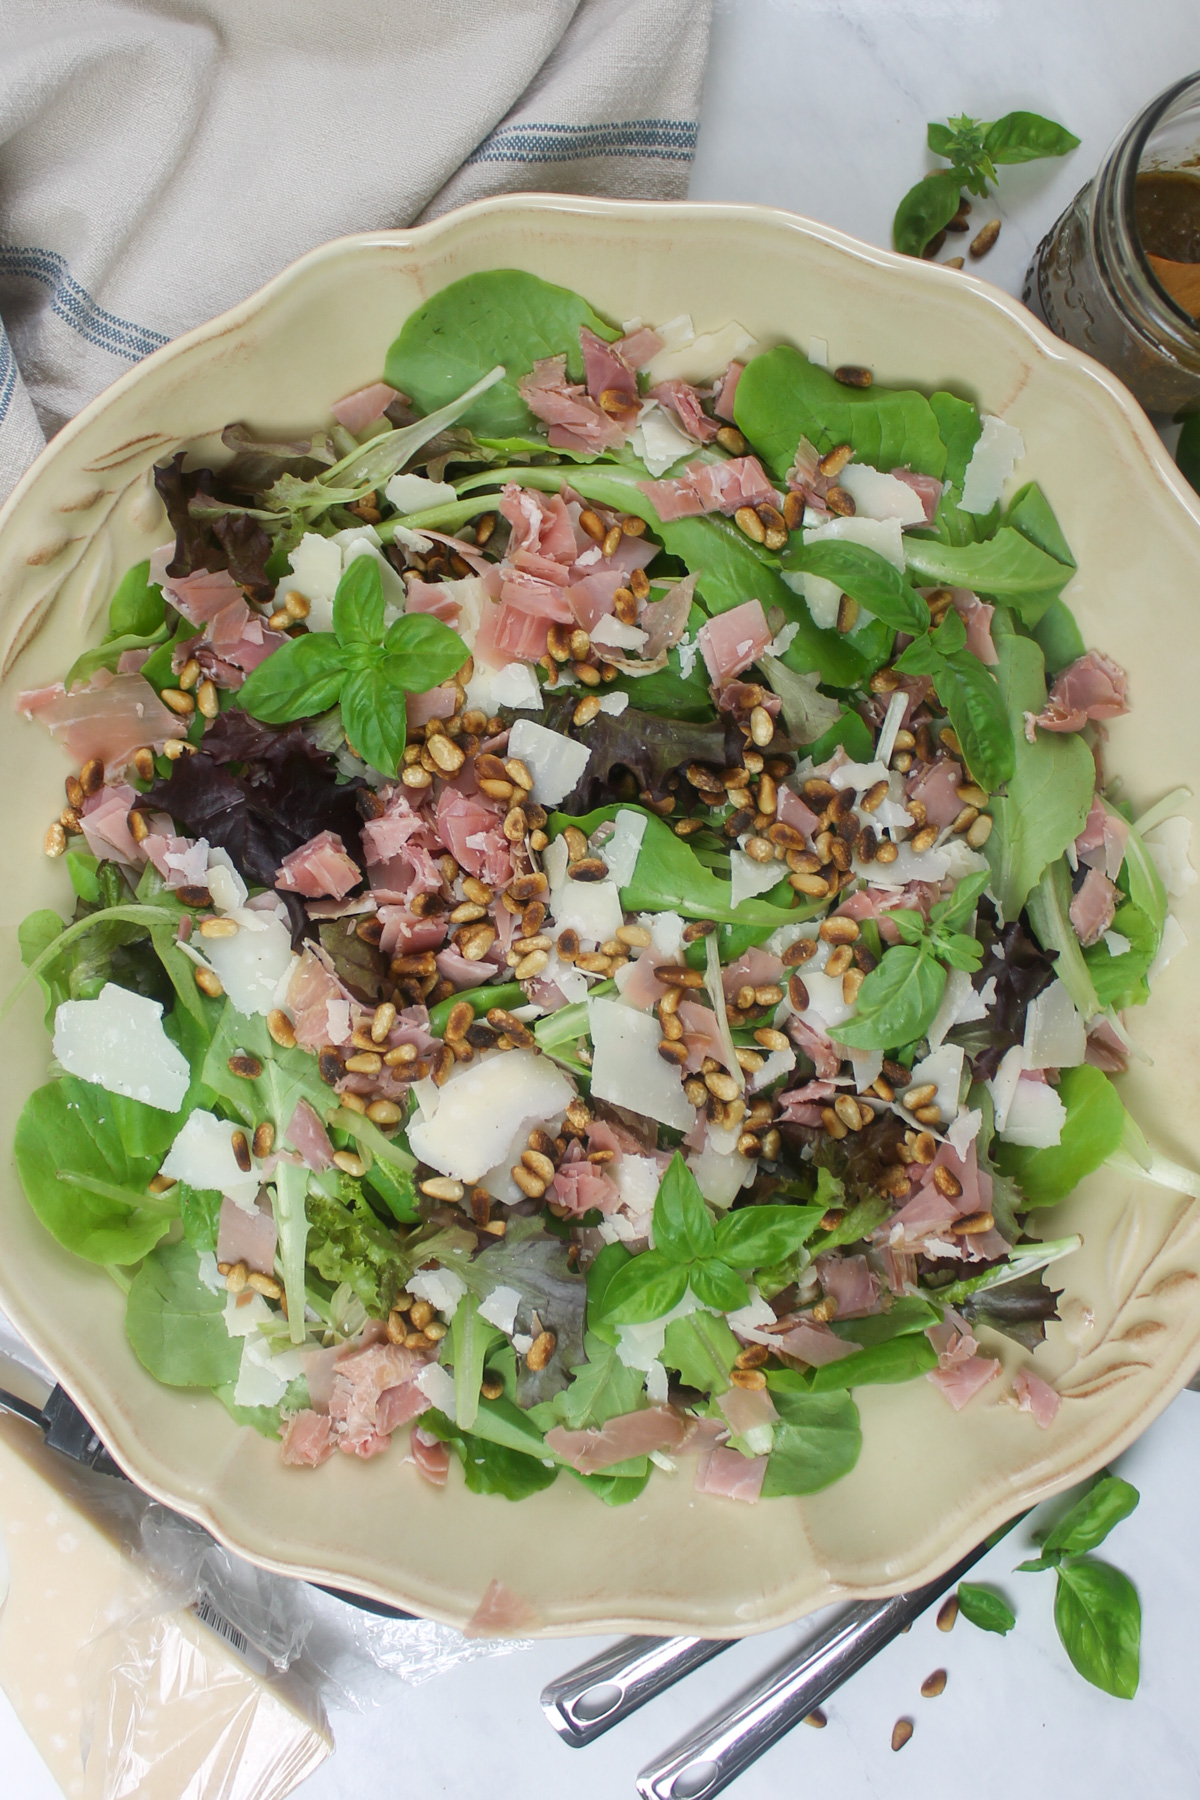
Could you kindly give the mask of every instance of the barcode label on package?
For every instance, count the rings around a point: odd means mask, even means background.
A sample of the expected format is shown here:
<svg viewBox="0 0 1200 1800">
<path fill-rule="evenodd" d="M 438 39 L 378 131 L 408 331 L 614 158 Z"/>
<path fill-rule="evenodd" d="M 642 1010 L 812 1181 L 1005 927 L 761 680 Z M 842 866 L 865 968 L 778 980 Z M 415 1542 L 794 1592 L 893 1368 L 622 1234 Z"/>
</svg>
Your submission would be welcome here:
<svg viewBox="0 0 1200 1800">
<path fill-rule="evenodd" d="M 267 1658 L 251 1643 L 243 1632 L 221 1612 L 208 1593 L 202 1592 L 191 1608 L 195 1616 L 206 1626 L 215 1633 L 257 1674 L 265 1676 L 268 1666 Z"/>
</svg>

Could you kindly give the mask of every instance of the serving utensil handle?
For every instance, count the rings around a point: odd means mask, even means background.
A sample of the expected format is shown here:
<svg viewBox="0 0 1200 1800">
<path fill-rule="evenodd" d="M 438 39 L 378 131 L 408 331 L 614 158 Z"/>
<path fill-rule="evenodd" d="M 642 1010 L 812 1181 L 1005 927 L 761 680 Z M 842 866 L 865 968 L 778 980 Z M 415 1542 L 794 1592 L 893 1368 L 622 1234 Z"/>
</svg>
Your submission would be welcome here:
<svg viewBox="0 0 1200 1800">
<path fill-rule="evenodd" d="M 800 1651 L 769 1671 L 722 1711 L 690 1733 L 639 1773 L 636 1785 L 642 1800 L 712 1800 L 926 1609 L 956 1584 L 1012 1525 L 1008 1525 L 981 1544 L 941 1576 L 914 1591 L 882 1600 L 857 1603 L 840 1615 Z"/>
<path fill-rule="evenodd" d="M 664 1690 L 729 1647 L 729 1640 L 688 1637 L 663 1638 L 626 1637 L 546 1686 L 541 1694 L 541 1705 L 555 1731 L 570 1747 L 583 1747 L 598 1738 Z"/>
</svg>

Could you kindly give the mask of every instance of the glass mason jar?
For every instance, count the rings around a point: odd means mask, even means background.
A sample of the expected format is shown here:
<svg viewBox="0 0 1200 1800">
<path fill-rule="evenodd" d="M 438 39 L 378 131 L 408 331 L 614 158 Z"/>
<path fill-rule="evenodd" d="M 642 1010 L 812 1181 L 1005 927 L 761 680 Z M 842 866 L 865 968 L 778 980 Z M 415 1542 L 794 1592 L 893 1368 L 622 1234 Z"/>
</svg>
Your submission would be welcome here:
<svg viewBox="0 0 1200 1800">
<path fill-rule="evenodd" d="M 1122 379 L 1148 412 L 1171 413 L 1200 397 L 1200 325 L 1176 303 L 1154 277 L 1135 225 L 1135 185 L 1139 171 L 1200 170 L 1200 76 L 1190 76 L 1156 98 L 1137 115 L 1109 152 L 1092 182 L 1085 186 L 1039 245 L 1028 273 L 1022 298 L 1056 335 L 1094 357 Z"/>
</svg>

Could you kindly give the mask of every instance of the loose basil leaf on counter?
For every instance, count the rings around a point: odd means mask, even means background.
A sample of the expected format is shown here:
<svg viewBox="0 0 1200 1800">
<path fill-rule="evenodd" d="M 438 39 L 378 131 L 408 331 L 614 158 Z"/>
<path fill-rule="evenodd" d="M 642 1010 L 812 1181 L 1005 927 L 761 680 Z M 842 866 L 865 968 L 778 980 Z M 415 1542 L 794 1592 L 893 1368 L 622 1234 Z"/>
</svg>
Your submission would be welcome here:
<svg viewBox="0 0 1200 1800">
<path fill-rule="evenodd" d="M 387 354 L 383 380 L 414 399 L 426 413 L 448 403 L 497 364 L 504 364 L 508 375 L 476 400 L 459 421 L 487 438 L 521 436 L 536 428 L 536 421 L 519 394 L 516 383 L 538 360 L 565 354 L 568 379 L 582 382 L 583 366 L 579 332 L 582 325 L 607 342 L 621 334 L 598 316 L 582 296 L 520 270 L 493 270 L 465 277 L 445 287 L 410 315 Z"/>
<path fill-rule="evenodd" d="M 1096 1481 L 1043 1538 L 1040 1558 L 1020 1566 L 1024 1571 L 1055 1566 L 1061 1558 L 1085 1554 L 1097 1548 L 1115 1527 L 1135 1510 L 1141 1500 L 1138 1490 L 1121 1478 L 1105 1474 Z"/>
<path fill-rule="evenodd" d="M 996 165 L 1013 164 L 1065 155 L 1079 146 L 1081 140 L 1060 124 L 1035 113 L 1017 109 L 986 127 L 983 140 L 984 151 Z"/>
<path fill-rule="evenodd" d="M 1016 1625 L 1016 1616 L 1006 1601 L 991 1589 L 975 1583 L 960 1582 L 957 1591 L 959 1611 L 968 1621 L 981 1629 L 1005 1636 Z"/>
<path fill-rule="evenodd" d="M 830 541 L 823 541 L 805 545 L 786 554 L 784 560 L 789 571 L 816 576 L 832 582 L 869 612 L 896 631 L 903 631 L 915 636 L 929 630 L 930 618 L 928 605 L 914 590 L 902 573 L 877 552 L 860 545 Z"/>
<path fill-rule="evenodd" d="M 781 483 L 786 477 L 802 435 L 824 452 L 840 443 L 850 443 L 859 461 L 885 471 L 901 465 L 940 478 L 946 466 L 946 452 L 929 399 L 913 389 L 855 388 L 838 383 L 828 371 L 815 366 L 791 346 L 784 345 L 751 359 L 739 381 L 734 403 L 735 421 Z"/>
<path fill-rule="evenodd" d="M 957 213 L 961 199 L 962 178 L 956 170 L 934 170 L 911 188 L 901 201 L 893 220 L 893 241 L 895 249 L 903 254 L 920 257 L 928 244 Z"/>
<path fill-rule="evenodd" d="M 1054 1612 L 1058 1634 L 1074 1667 L 1087 1681 L 1115 1697 L 1133 1699 L 1138 1687 L 1141 1612 L 1137 1591 L 1126 1576 L 1110 1565 L 1089 1556 L 1062 1563 L 1058 1568 Z"/>
</svg>

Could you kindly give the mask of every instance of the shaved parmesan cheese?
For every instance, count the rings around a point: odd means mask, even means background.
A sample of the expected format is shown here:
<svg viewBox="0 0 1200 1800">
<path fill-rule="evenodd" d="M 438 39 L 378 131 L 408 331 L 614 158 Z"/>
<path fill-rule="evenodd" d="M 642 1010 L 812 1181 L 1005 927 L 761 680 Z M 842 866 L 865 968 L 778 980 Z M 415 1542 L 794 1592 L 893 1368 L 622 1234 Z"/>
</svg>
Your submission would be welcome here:
<svg viewBox="0 0 1200 1800">
<path fill-rule="evenodd" d="M 763 1298 L 755 1284 L 749 1283 L 751 1299 L 745 1306 L 727 1314 L 727 1322 L 732 1330 L 739 1335 L 748 1330 L 753 1330 L 776 1324 L 776 1314 L 770 1304 Z"/>
<path fill-rule="evenodd" d="M 945 1136 L 958 1156 L 965 1159 L 969 1145 L 977 1137 L 982 1121 L 982 1111 L 962 1109 L 947 1130 Z"/>
<path fill-rule="evenodd" d="M 511 728 L 507 755 L 525 762 L 533 779 L 532 799 L 545 806 L 555 806 L 571 792 L 583 775 L 590 757 L 590 749 L 530 720 L 517 720 Z"/>
<path fill-rule="evenodd" d="M 763 655 L 775 659 L 783 658 L 800 630 L 797 622 L 793 621 L 784 624 Z"/>
<path fill-rule="evenodd" d="M 976 514 L 988 513 L 999 501 L 1005 483 L 1011 475 L 1015 464 L 1026 452 L 1021 432 L 994 415 L 982 415 L 982 432 L 975 445 L 965 473 L 961 509 Z"/>
<path fill-rule="evenodd" d="M 850 1054 L 856 1091 L 861 1094 L 871 1087 L 882 1071 L 883 1051 L 870 1051 L 859 1049 L 851 1049 Z"/>
<path fill-rule="evenodd" d="M 478 659 L 474 665 L 474 671 L 465 691 L 467 707 L 480 710 L 491 716 L 501 707 L 540 711 L 543 703 L 540 688 L 533 669 L 529 664 L 515 661 L 498 670 L 489 668 Z"/>
<path fill-rule="evenodd" d="M 1115 930 L 1110 929 L 1103 934 L 1102 940 L 1109 952 L 1110 956 L 1115 957 L 1128 953 L 1131 948 L 1131 940 Z"/>
<path fill-rule="evenodd" d="M 897 846 L 898 854 L 893 862 L 884 865 L 874 861 L 868 865 L 863 864 L 855 857 L 852 863 L 854 873 L 875 887 L 893 890 L 902 888 L 912 881 L 939 881 L 948 873 L 950 866 L 949 846 L 937 846 L 923 852 L 915 852 L 903 841 Z"/>
<path fill-rule="evenodd" d="M 889 777 L 888 767 L 882 760 L 876 759 L 868 763 L 845 762 L 832 771 L 829 778 L 831 785 L 840 790 L 868 788 L 881 780 L 887 781 Z"/>
<path fill-rule="evenodd" d="M 654 1157 L 624 1152 L 616 1168 L 615 1174 L 621 1205 L 635 1223 L 640 1224 L 644 1220 L 647 1234 L 660 1182 L 658 1164 Z"/>
<path fill-rule="evenodd" d="M 260 1327 L 270 1322 L 274 1317 L 261 1295 L 254 1293 L 248 1299 L 232 1294 L 227 1295 L 224 1310 L 224 1322 L 229 1336 L 246 1338 L 258 1334 Z"/>
<path fill-rule="evenodd" d="M 248 897 L 247 886 L 236 869 L 229 854 L 222 846 L 212 846 L 208 851 L 206 881 L 216 911 L 229 914 L 244 906 Z"/>
<path fill-rule="evenodd" d="M 631 437 L 631 447 L 646 467 L 652 477 L 659 478 L 677 462 L 695 450 L 696 444 L 676 427 L 667 414 L 656 402 L 648 402 L 643 407 Z"/>
<path fill-rule="evenodd" d="M 803 981 L 809 997 L 809 1006 L 800 1016 L 814 1029 L 828 1033 L 854 1015 L 855 1007 L 844 999 L 841 977 L 831 978 L 815 967 L 814 960 L 804 966 Z"/>
<path fill-rule="evenodd" d="M 1019 1079 L 1004 1127 L 998 1134 L 1006 1141 L 1023 1147 L 1048 1148 L 1060 1144 L 1062 1127 L 1067 1117 L 1066 1109 L 1053 1087 L 1042 1081 Z"/>
<path fill-rule="evenodd" d="M 1027 1009 L 1024 1039 L 1025 1068 L 1031 1070 L 1079 1066 L 1085 1061 L 1086 1043 L 1085 1024 L 1061 979 L 1056 979 L 1030 1002 Z"/>
<path fill-rule="evenodd" d="M 704 940 L 706 959 L 705 985 L 713 1010 L 727 1068 L 744 1090 L 745 1076 L 738 1062 L 727 1015 L 717 934 L 711 934 Z"/>
<path fill-rule="evenodd" d="M 641 654 L 647 640 L 647 633 L 635 626 L 624 624 L 613 615 L 604 615 L 597 622 L 590 633 L 592 644 L 631 651 Z"/>
<path fill-rule="evenodd" d="M 686 1160 L 706 1200 L 714 1206 L 724 1210 L 731 1206 L 747 1180 L 755 1172 L 756 1166 L 735 1150 L 725 1155 L 711 1141 L 707 1135 L 704 1147 L 700 1152 L 690 1152 Z"/>
<path fill-rule="evenodd" d="M 874 550 L 900 571 L 905 565 L 900 521 L 894 518 L 883 520 L 852 517 L 836 519 L 804 530 L 804 545 L 828 541 L 853 543 Z M 783 580 L 804 596 L 814 622 L 821 628 L 831 629 L 836 627 L 841 590 L 836 583 L 814 575 L 784 573 Z M 868 620 L 871 616 L 864 608 L 859 617 Z"/>
<path fill-rule="evenodd" d="M 680 641 L 677 647 L 680 661 L 680 678 L 686 682 L 692 675 L 699 652 L 699 647 L 693 638 L 685 635 Z"/>
<path fill-rule="evenodd" d="M 61 1067 L 78 1078 L 171 1114 L 179 1110 L 189 1087 L 190 1071 L 188 1060 L 162 1029 L 162 1004 L 110 982 L 91 1000 L 69 1000 L 60 1004 L 55 1013 L 53 1052 Z"/>
<path fill-rule="evenodd" d="M 947 973 L 947 982 L 939 1007 L 928 1029 L 927 1036 L 931 1051 L 939 1048 L 948 1033 L 955 1025 L 985 1016 L 986 1008 L 972 986 L 970 974 L 962 970 L 951 967 Z"/>
<path fill-rule="evenodd" d="M 992 1098 L 996 1131 L 1002 1133 L 1005 1126 L 1024 1064 L 1024 1046 L 1014 1045 L 1004 1054 L 994 1077 L 985 1083 Z"/>
<path fill-rule="evenodd" d="M 416 474 L 397 474 L 390 479 L 384 489 L 386 497 L 402 515 L 434 507 L 451 503 L 458 497 L 454 488 L 446 482 L 437 482 Z"/>
<path fill-rule="evenodd" d="M 646 367 L 647 386 L 652 388 L 660 382 L 677 379 L 695 383 L 712 379 L 724 373 L 731 361 L 744 361 L 757 346 L 757 340 L 734 320 L 712 332 L 695 334 L 690 319 L 681 318 L 668 326 L 656 328 L 660 337 L 666 337 L 665 346 Z M 673 342 L 665 335 L 678 327 L 681 341 Z"/>
<path fill-rule="evenodd" d="M 620 716 L 629 705 L 629 694 L 623 691 L 606 694 L 600 701 L 600 711 L 610 716 Z"/>
<path fill-rule="evenodd" d="M 937 1106 L 944 1122 L 952 1120 L 957 1115 L 962 1072 L 964 1063 L 964 1050 L 958 1046 L 943 1045 L 913 1067 L 908 1085 L 936 1084 L 937 1092 L 928 1104 Z"/>
<path fill-rule="evenodd" d="M 650 930 L 653 948 L 665 961 L 676 960 L 682 955 L 683 933 L 687 926 L 682 916 L 674 912 L 665 912 L 656 914 L 640 914 L 637 922 Z"/>
<path fill-rule="evenodd" d="M 924 507 L 920 497 L 913 488 L 893 475 L 882 472 L 868 465 L 850 463 L 838 475 L 838 485 L 850 493 L 855 502 L 856 516 L 879 520 L 896 519 L 903 525 L 923 525 L 925 521 Z"/>
<path fill-rule="evenodd" d="M 646 1395 L 653 1405 L 665 1405 L 668 1401 L 669 1383 L 666 1369 L 662 1363 L 656 1359 L 651 1362 L 647 1372 Z M 664 1459 L 667 1463 L 668 1469 L 673 1471 L 675 1465 L 668 1459 Z M 660 1453 L 652 1453 L 656 1461 Z"/>
<path fill-rule="evenodd" d="M 305 1373 L 305 1353 L 291 1348 L 274 1355 L 270 1344 L 259 1332 L 245 1336 L 239 1372 L 233 1396 L 235 1404 L 246 1407 L 261 1406 L 275 1406 L 283 1397 L 290 1383 Z"/>
<path fill-rule="evenodd" d="M 761 1069 L 750 1076 L 748 1085 L 752 1093 L 759 1092 L 769 1086 L 781 1076 L 791 1071 L 797 1063 L 794 1050 L 787 1049 L 773 1052 L 767 1056 Z M 870 1081 L 862 1085 L 869 1086 Z"/>
<path fill-rule="evenodd" d="M 963 835 L 947 837 L 937 848 L 937 853 L 946 858 L 946 874 L 956 883 L 972 875 L 986 871 L 989 867 L 986 857 L 970 848 Z"/>
<path fill-rule="evenodd" d="M 233 1152 L 232 1134 L 236 1127 L 206 1110 L 198 1109 L 190 1114 L 161 1167 L 162 1173 L 194 1188 L 218 1191 L 248 1212 L 252 1212 L 263 1177 L 256 1164 L 248 1173 L 240 1168 Z"/>
<path fill-rule="evenodd" d="M 827 339 L 817 336 L 811 336 L 808 341 L 808 361 L 815 366 L 826 370 L 829 365 L 829 355 Z"/>
<path fill-rule="evenodd" d="M 455 1417 L 456 1396 L 454 1379 L 439 1363 L 428 1363 L 415 1378 L 415 1385 L 433 1406 L 451 1418 Z"/>
<path fill-rule="evenodd" d="M 618 1326 L 617 1358 L 627 1367 L 648 1371 L 652 1362 L 659 1358 L 664 1346 L 666 1329 L 669 1324 L 698 1310 L 706 1310 L 689 1289 L 677 1305 L 659 1318 L 645 1323 Z"/>
<path fill-rule="evenodd" d="M 290 970 L 293 960 L 290 930 L 272 913 L 241 908 L 226 914 L 240 926 L 237 935 L 229 938 L 204 938 L 205 952 L 234 1006 L 244 1014 L 268 1014 L 276 1004 L 276 994 L 281 978 Z"/>
<path fill-rule="evenodd" d="M 1168 913 L 1164 922 L 1163 934 L 1158 951 L 1148 971 L 1148 981 L 1153 982 L 1161 972 L 1180 951 L 1187 947 L 1188 940 L 1174 913 Z"/>
<path fill-rule="evenodd" d="M 294 588 L 299 591 L 310 601 L 310 612 L 305 622 L 311 630 L 332 631 L 332 603 L 342 571 L 342 558 L 340 546 L 319 534 L 310 532 L 304 534 L 288 558 L 292 576 L 280 583 L 276 598 L 281 602 L 283 593 Z"/>
<path fill-rule="evenodd" d="M 1143 840 L 1168 893 L 1175 897 L 1182 897 L 1197 880 L 1197 874 L 1190 864 L 1189 855 L 1192 828 L 1189 820 L 1181 815 L 1163 821 L 1146 832 Z"/>
<path fill-rule="evenodd" d="M 441 1089 L 419 1095 L 422 1108 L 432 1101 L 431 1113 L 409 1126 L 409 1142 L 413 1153 L 440 1172 L 464 1181 L 475 1181 L 497 1165 L 515 1134 L 544 1123 L 563 1111 L 575 1092 L 570 1080 L 554 1064 L 531 1049 L 521 1049 L 490 1055 L 471 1065 L 460 1065 Z"/>
<path fill-rule="evenodd" d="M 608 865 L 611 880 L 615 882 L 618 888 L 628 886 L 633 879 L 647 825 L 646 814 L 624 809 L 616 815 L 614 834 L 602 845 L 602 853 Z"/>
<path fill-rule="evenodd" d="M 385 617 L 396 617 L 404 610 L 406 602 L 406 588 L 398 572 L 382 553 L 379 535 L 372 525 L 339 532 L 330 540 L 342 547 L 343 572 L 359 557 L 368 556 L 374 559 L 380 570 L 385 604 Z"/>
<path fill-rule="evenodd" d="M 521 1302 L 521 1295 L 517 1289 L 501 1284 L 492 1290 L 478 1308 L 478 1317 L 493 1325 L 507 1336 L 511 1336 L 515 1326 L 516 1315 Z"/>
<path fill-rule="evenodd" d="M 459 1275 L 445 1268 L 417 1271 L 406 1284 L 408 1290 L 418 1298 L 426 1300 L 436 1311 L 447 1319 L 452 1318 L 462 1297 L 466 1291 L 466 1284 Z"/>
<path fill-rule="evenodd" d="M 678 1069 L 658 1055 L 660 1032 L 656 1019 L 616 1000 L 592 998 L 589 1002 L 590 1031 L 593 1043 L 592 1096 L 624 1107 L 684 1132 L 690 1130 L 695 1120 L 694 1110 L 684 1095 Z M 502 1060 L 510 1059 L 516 1053 L 508 1052 Z M 449 1082 L 443 1094 L 454 1085 Z M 412 1149 L 422 1155 L 415 1143 Z"/>
<path fill-rule="evenodd" d="M 695 340 L 695 330 L 691 315 L 686 313 L 674 317 L 665 323 L 654 328 L 665 350 L 676 350 L 690 345 Z"/>
<path fill-rule="evenodd" d="M 519 712 L 540 713 L 542 709 L 542 689 L 538 688 L 538 679 L 528 662 L 511 662 L 501 670 L 489 670 L 487 662 L 475 662 L 475 672 L 466 686 L 466 704 L 492 716 L 499 707 L 508 706 Z"/>
<path fill-rule="evenodd" d="M 552 898 L 552 911 L 559 931 L 569 928 L 575 929 L 586 943 L 600 944 L 614 937 L 624 919 L 617 883 L 609 879 L 599 882 L 565 881 Z"/>
<path fill-rule="evenodd" d="M 731 904 L 735 909 L 742 900 L 764 893 L 784 879 L 786 866 L 773 861 L 765 864 L 756 861 L 739 849 L 733 849 L 730 853 L 731 881 Z"/>
<path fill-rule="evenodd" d="M 880 731 L 876 746 L 876 760 L 886 766 L 890 764 L 892 754 L 895 747 L 895 740 L 902 723 L 909 697 L 904 689 L 897 689 L 890 697 L 886 713 Z"/>
</svg>

